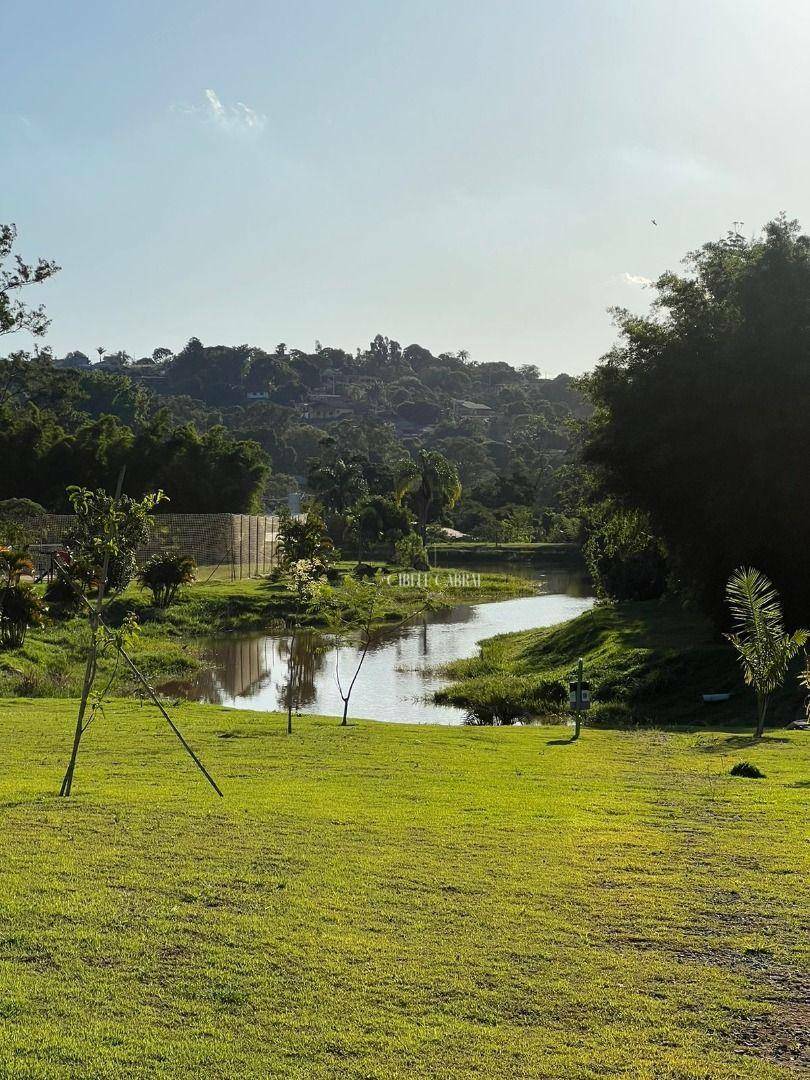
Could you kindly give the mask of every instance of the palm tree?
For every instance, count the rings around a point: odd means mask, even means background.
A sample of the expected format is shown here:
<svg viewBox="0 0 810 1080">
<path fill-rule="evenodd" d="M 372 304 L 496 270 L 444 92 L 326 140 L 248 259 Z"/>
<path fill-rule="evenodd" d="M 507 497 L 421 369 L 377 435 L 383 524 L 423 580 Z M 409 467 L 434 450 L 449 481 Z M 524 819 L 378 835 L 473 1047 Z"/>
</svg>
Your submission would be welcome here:
<svg viewBox="0 0 810 1080">
<path fill-rule="evenodd" d="M 726 588 L 726 595 L 735 623 L 734 632 L 725 635 L 737 650 L 746 684 L 752 686 L 756 694 L 757 706 L 757 722 L 754 736 L 759 739 L 763 734 L 769 697 L 784 681 L 789 664 L 808 639 L 808 630 L 798 630 L 790 636 L 785 632 L 779 595 L 770 580 L 758 570 L 744 567 L 736 570 L 729 579 Z"/>
<path fill-rule="evenodd" d="M 364 476 L 362 462 L 357 458 L 346 458 L 338 457 L 332 460 L 322 460 L 314 464 L 309 473 L 308 485 L 327 511 L 344 516 L 348 510 L 358 499 L 367 494 L 368 486 Z"/>
<path fill-rule="evenodd" d="M 456 466 L 450 462 L 440 452 L 420 450 L 415 460 L 409 459 L 404 462 L 395 489 L 395 499 L 399 504 L 407 496 L 416 514 L 420 534 L 424 543 L 428 523 L 443 510 L 452 508 L 461 496 L 461 484 Z"/>
<path fill-rule="evenodd" d="M 18 584 L 22 576 L 33 572 L 33 565 L 26 551 L 21 548 L 1 546 L 0 551 L 0 578 L 4 579 L 3 584 L 6 589 Z"/>
</svg>

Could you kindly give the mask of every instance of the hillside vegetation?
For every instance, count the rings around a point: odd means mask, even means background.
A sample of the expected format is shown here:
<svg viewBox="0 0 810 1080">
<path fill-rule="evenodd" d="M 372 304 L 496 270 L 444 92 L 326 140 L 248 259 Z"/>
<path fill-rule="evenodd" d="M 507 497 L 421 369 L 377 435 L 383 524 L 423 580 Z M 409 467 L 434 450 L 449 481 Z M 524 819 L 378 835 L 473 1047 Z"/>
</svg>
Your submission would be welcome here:
<svg viewBox="0 0 810 1080">
<path fill-rule="evenodd" d="M 570 418 L 584 415 L 588 408 L 568 375 L 545 379 L 536 367 L 471 361 L 464 352 L 435 354 L 416 344 L 405 347 L 379 335 L 366 349 L 355 352 L 319 347 L 312 354 L 280 344 L 273 352 L 249 346 L 205 346 L 195 338 L 175 355 L 163 348 L 137 361 L 121 350 L 93 363 L 78 350 L 60 358 L 0 359 L 0 415 L 5 427 L 0 449 L 10 466 L 0 477 L 0 499 L 25 496 L 53 510 L 65 509 L 65 483 L 112 485 L 122 463 L 128 466 L 128 489 L 134 494 L 159 485 L 171 495 L 171 510 L 182 512 L 246 512 L 277 503 L 302 486 L 316 463 L 340 458 L 359 462 L 369 491 L 390 496 L 400 463 L 423 448 L 440 452 L 459 469 L 464 495 L 451 521 L 460 528 L 497 532 L 500 537 L 533 540 L 535 530 L 568 530 L 569 523 L 554 524 L 559 467 L 571 457 Z M 525 516 L 505 531 L 494 526 L 518 508 Z"/>
</svg>

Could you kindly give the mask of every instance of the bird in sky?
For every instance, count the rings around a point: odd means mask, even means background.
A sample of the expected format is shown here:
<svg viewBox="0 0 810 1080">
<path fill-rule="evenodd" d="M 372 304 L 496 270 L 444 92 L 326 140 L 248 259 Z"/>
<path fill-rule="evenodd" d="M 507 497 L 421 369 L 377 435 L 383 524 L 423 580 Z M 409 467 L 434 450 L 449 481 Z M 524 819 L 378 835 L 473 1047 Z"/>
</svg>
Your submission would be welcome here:
<svg viewBox="0 0 810 1080">
<path fill-rule="evenodd" d="M 654 219 L 651 219 L 652 224 L 657 227 L 658 222 Z"/>
</svg>

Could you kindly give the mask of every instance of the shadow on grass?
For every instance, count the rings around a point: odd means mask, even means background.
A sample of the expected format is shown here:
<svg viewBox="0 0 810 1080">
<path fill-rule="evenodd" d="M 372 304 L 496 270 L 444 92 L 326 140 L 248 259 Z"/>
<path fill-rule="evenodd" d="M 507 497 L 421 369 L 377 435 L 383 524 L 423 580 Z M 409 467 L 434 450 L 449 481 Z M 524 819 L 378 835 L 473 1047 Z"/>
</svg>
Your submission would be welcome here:
<svg viewBox="0 0 810 1080">
<path fill-rule="evenodd" d="M 721 753 L 734 750 L 741 750 L 762 747 L 766 748 L 778 744 L 791 744 L 791 739 L 767 734 L 759 738 L 749 735 L 738 734 L 740 735 L 730 735 L 696 747 L 699 751 L 707 753 Z"/>
</svg>

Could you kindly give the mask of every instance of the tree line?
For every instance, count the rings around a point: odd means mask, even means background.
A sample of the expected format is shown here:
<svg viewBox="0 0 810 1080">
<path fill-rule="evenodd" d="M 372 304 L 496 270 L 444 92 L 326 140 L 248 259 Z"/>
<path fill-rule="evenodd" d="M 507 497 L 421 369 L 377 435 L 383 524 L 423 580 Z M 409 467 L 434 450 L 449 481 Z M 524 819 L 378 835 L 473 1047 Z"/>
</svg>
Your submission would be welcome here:
<svg viewBox="0 0 810 1080">
<path fill-rule="evenodd" d="M 804 481 L 810 423 L 810 237 L 783 215 L 768 223 L 760 235 L 747 238 L 735 230 L 687 255 L 684 273 L 665 272 L 655 283 L 651 313 L 645 317 L 621 309 L 614 312 L 620 340 L 582 383 L 595 409 L 582 428 L 580 488 L 588 493 L 580 510 L 590 529 L 589 541 L 593 572 L 608 596 L 654 596 L 671 587 L 700 605 L 719 622 L 725 621 L 725 584 L 737 566 L 763 568 L 781 594 L 790 620 L 805 620 L 810 603 L 810 580 L 805 565 L 810 536 L 810 489 Z"/>
<path fill-rule="evenodd" d="M 13 354 L 0 362 L 0 415 L 7 466 L 0 474 L 0 498 L 29 497 L 54 510 L 64 509 L 64 490 L 69 483 L 110 486 L 123 463 L 135 493 L 147 490 L 152 477 L 169 494 L 171 510 L 244 512 L 284 505 L 287 496 L 338 459 L 351 461 L 362 469 L 367 496 L 390 497 L 406 461 L 416 461 L 421 450 L 439 454 L 458 469 L 463 494 L 443 516 L 444 523 L 481 538 L 501 540 L 572 539 L 578 525 L 561 510 L 558 495 L 560 469 L 572 460 L 571 420 L 585 415 L 585 400 L 568 375 L 545 379 L 536 367 L 474 362 L 464 351 L 435 355 L 421 345 L 404 346 L 380 334 L 365 348 L 353 352 L 317 344 L 311 353 L 282 344 L 269 351 L 253 346 L 205 346 L 194 337 L 177 354 L 162 346 L 141 358 L 99 347 L 93 359 L 78 349 L 56 358 L 46 350 Z M 12 262 L 17 269 L 0 279 L 1 325 L 42 337 L 49 324 L 44 312 L 15 298 L 27 287 L 47 278 L 59 269 L 44 259 L 33 265 L 11 259 L 16 232 L 9 226 L 0 245 L 0 266 Z"/>
</svg>

